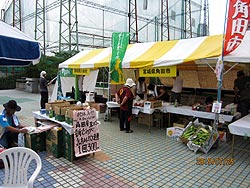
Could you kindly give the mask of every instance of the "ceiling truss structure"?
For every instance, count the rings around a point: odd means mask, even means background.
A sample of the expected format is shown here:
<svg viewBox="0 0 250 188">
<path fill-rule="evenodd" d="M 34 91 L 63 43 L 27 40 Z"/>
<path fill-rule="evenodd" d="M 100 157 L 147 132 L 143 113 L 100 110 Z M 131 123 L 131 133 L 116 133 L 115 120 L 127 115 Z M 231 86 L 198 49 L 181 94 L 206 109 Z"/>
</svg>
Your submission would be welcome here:
<svg viewBox="0 0 250 188">
<path fill-rule="evenodd" d="M 161 0 L 161 19 L 160 23 L 156 17 L 152 18 L 137 15 L 137 0 L 129 0 L 129 12 L 110 7 L 103 5 L 87 0 L 65 0 L 55 1 L 51 4 L 45 5 L 44 0 L 36 0 L 36 11 L 21 18 L 21 0 L 13 0 L 13 22 L 15 26 L 21 29 L 21 23 L 35 18 L 35 38 L 38 40 L 43 40 L 44 54 L 46 48 L 48 49 L 51 47 L 46 47 L 45 40 L 46 42 L 45 35 L 46 30 L 45 25 L 45 13 L 59 7 L 60 9 L 60 18 L 59 25 L 60 23 L 59 40 L 59 51 L 65 51 L 79 50 L 79 45 L 84 46 L 86 45 L 82 44 L 78 44 L 78 32 L 77 9 L 77 4 L 82 5 L 101 10 L 115 14 L 125 16 L 129 18 L 129 24 L 128 29 L 131 34 L 130 42 L 139 42 L 138 31 L 140 30 L 138 27 L 138 20 L 143 21 L 148 24 L 154 22 L 156 26 L 161 26 L 161 40 L 170 40 L 169 28 L 175 27 L 169 25 L 168 6 L 168 0 Z M 183 0 L 183 23 L 181 29 L 183 31 L 182 38 L 188 38 L 192 37 L 191 0 Z M 108 37 L 102 36 L 103 40 Z M 206 15 L 204 20 L 208 21 Z M 208 6 L 206 10 L 208 11 Z"/>
</svg>

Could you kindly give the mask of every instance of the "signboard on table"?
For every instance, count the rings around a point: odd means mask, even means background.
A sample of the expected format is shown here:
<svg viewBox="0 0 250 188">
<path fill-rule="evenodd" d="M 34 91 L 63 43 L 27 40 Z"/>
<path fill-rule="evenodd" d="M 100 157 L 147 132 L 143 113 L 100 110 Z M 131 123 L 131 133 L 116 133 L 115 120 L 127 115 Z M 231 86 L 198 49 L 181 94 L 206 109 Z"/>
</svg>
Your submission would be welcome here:
<svg viewBox="0 0 250 188">
<path fill-rule="evenodd" d="M 99 142 L 100 138 L 98 123 L 96 115 L 96 110 L 94 109 L 85 109 L 87 110 L 82 110 L 74 111 L 73 114 L 73 119 L 74 139 L 74 146 L 75 156 L 77 157 L 96 152 L 101 150 Z"/>
<path fill-rule="evenodd" d="M 166 67 L 147 67 L 139 69 L 139 73 L 140 77 L 175 77 L 176 75 L 176 66 L 170 66 Z"/>
</svg>

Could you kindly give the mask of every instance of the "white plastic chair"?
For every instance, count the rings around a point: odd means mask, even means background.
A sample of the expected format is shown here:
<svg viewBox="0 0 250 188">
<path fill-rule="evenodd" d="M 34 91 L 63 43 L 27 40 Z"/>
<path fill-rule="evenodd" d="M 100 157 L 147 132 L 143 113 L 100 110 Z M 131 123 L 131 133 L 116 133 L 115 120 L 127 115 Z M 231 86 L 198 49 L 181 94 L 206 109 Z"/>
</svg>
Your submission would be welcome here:
<svg viewBox="0 0 250 188">
<path fill-rule="evenodd" d="M 5 169 L 5 175 L 4 182 L 2 187 L 6 187 L 11 188 L 11 187 L 22 188 L 32 188 L 33 186 L 34 181 L 40 172 L 42 165 L 41 159 L 39 155 L 31 149 L 23 147 L 15 147 L 6 150 L 0 153 L 0 159 L 2 159 L 4 163 Z M 28 172 L 29 166 L 33 160 L 34 161 L 36 162 L 36 168 L 28 180 Z"/>
</svg>

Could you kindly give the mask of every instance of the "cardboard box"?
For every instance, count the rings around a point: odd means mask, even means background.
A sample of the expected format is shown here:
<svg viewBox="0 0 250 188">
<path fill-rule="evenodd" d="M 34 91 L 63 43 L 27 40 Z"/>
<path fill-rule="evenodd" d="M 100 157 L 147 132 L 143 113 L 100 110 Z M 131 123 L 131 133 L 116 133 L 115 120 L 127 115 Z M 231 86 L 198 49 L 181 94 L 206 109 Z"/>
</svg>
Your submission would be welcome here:
<svg viewBox="0 0 250 188">
<path fill-rule="evenodd" d="M 62 127 L 55 127 L 50 130 L 46 131 L 46 151 L 54 156 L 58 158 L 62 156 L 63 150 L 63 138 Z"/>
<path fill-rule="evenodd" d="M 54 107 L 57 106 L 61 106 L 70 105 L 70 103 L 68 102 L 62 101 L 58 101 L 60 102 L 50 102 L 45 104 L 46 112 L 47 117 L 49 115 L 49 111 L 52 106 L 53 114 L 54 112 Z"/>
<path fill-rule="evenodd" d="M 45 132 L 41 132 L 43 133 L 38 133 L 30 134 L 26 133 L 24 137 L 25 139 L 25 147 L 30 148 L 35 151 L 37 152 L 41 151 L 45 151 L 46 147 L 45 146 L 45 139 L 46 135 Z"/>
<path fill-rule="evenodd" d="M 70 106 L 68 103 L 68 105 L 62 106 L 56 106 L 54 107 L 54 111 L 55 119 L 59 121 L 65 121 L 65 112 L 64 115 L 62 109 L 65 107 Z"/>
<path fill-rule="evenodd" d="M 65 115 L 67 110 L 70 109 L 81 109 L 83 108 L 74 104 L 73 105 L 57 106 L 54 107 L 55 111 L 55 119 L 59 121 L 65 121 Z"/>
<path fill-rule="evenodd" d="M 185 128 L 175 127 L 169 127 L 168 129 L 167 127 L 166 133 L 167 137 L 171 138 L 172 139 L 176 139 L 183 133 L 184 129 Z"/>
<path fill-rule="evenodd" d="M 153 108 L 163 107 L 162 106 L 162 101 L 160 100 L 147 100 L 149 101 L 145 101 L 144 104 L 144 109 Z"/>
<path fill-rule="evenodd" d="M 70 108 L 67 110 L 66 111 L 68 112 L 65 112 L 65 118 L 68 119 L 66 118 L 73 119 L 73 111 L 76 110 L 82 110 L 85 108 L 81 107 L 80 108 L 78 107 L 74 108 Z"/>
<path fill-rule="evenodd" d="M 76 159 L 74 149 L 74 136 L 69 134 L 65 129 L 62 130 L 63 136 L 63 157 L 72 162 L 73 161 Z"/>
<path fill-rule="evenodd" d="M 138 123 L 141 124 L 149 126 L 152 126 L 153 124 L 153 114 L 149 114 L 139 113 L 138 116 Z"/>
<path fill-rule="evenodd" d="M 106 111 L 106 104 L 102 103 L 89 103 L 90 107 L 95 108 L 97 112 L 98 111 L 101 113 L 105 113 Z"/>
</svg>

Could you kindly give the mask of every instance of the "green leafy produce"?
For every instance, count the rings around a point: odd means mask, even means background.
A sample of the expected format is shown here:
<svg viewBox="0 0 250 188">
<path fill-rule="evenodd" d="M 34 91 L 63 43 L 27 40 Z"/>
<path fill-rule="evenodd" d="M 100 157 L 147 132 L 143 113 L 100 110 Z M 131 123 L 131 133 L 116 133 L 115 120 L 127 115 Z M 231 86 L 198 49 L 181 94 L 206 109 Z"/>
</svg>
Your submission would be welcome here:
<svg viewBox="0 0 250 188">
<path fill-rule="evenodd" d="M 210 132 L 204 128 L 200 128 L 197 132 L 193 140 L 192 139 L 192 143 L 197 145 L 201 146 L 206 142 L 210 135 Z"/>
<path fill-rule="evenodd" d="M 193 123 L 192 125 L 188 127 L 185 131 L 182 136 L 183 138 L 188 139 L 189 137 L 194 135 L 197 130 L 197 128 Z"/>
</svg>

